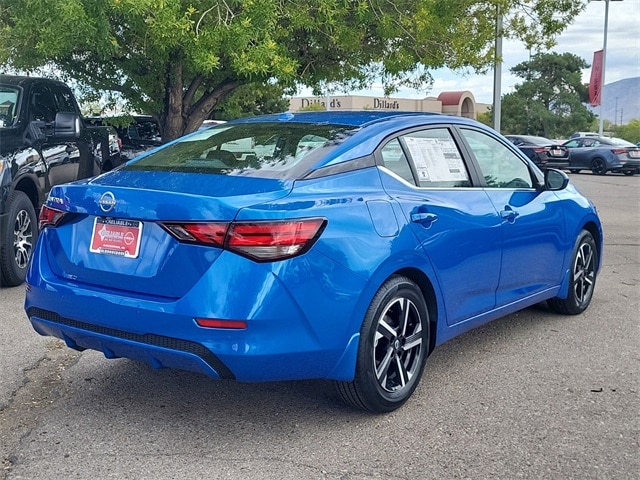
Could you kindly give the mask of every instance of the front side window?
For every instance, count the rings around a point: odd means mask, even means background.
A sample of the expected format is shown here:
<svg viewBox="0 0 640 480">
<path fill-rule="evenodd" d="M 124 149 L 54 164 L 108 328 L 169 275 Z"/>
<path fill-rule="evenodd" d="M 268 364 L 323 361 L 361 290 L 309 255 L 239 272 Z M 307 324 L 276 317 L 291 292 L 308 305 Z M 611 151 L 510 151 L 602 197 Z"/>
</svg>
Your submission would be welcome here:
<svg viewBox="0 0 640 480">
<path fill-rule="evenodd" d="M 30 116 L 31 120 L 35 120 L 42 121 L 46 123 L 54 122 L 57 111 L 56 103 L 52 94 L 45 84 L 39 84 L 34 86 L 31 94 L 30 107 Z"/>
<path fill-rule="evenodd" d="M 461 129 L 462 134 L 465 138 L 477 161 L 487 186 L 494 188 L 532 188 L 533 184 L 530 171 L 526 163 L 503 144 L 496 139 L 482 132 L 474 130 Z"/>
<path fill-rule="evenodd" d="M 77 112 L 74 99 L 73 95 L 69 89 L 61 87 L 55 86 L 51 88 L 56 102 L 57 112 Z"/>
<path fill-rule="evenodd" d="M 0 128 L 13 126 L 17 113 L 16 111 L 18 103 L 19 90 L 15 88 L 7 86 L 0 86 Z"/>
</svg>

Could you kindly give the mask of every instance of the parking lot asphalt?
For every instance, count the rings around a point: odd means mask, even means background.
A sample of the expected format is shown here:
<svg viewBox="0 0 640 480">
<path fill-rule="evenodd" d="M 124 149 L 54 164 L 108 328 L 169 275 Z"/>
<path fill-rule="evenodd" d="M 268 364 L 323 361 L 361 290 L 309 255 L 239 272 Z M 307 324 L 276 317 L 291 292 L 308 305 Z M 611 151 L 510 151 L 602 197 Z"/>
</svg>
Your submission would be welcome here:
<svg viewBox="0 0 640 480">
<path fill-rule="evenodd" d="M 38 336 L 31 328 L 22 309 L 24 287 L 0 289 L 0 320 L 4 331 L 0 339 L 0 479 L 237 479 L 516 479 L 631 479 L 640 473 L 640 327 L 640 176 L 572 174 L 571 181 L 597 205 L 605 230 L 605 259 L 591 307 L 581 316 L 567 317 L 551 313 L 545 306 L 535 306 L 472 331 L 437 348 L 428 361 L 420 387 L 406 405 L 392 414 L 373 416 L 344 407 L 328 383 L 320 381 L 246 384 L 212 380 L 189 372 L 156 370 L 126 359 L 108 360 L 95 352 L 74 353 L 57 340 Z"/>
</svg>

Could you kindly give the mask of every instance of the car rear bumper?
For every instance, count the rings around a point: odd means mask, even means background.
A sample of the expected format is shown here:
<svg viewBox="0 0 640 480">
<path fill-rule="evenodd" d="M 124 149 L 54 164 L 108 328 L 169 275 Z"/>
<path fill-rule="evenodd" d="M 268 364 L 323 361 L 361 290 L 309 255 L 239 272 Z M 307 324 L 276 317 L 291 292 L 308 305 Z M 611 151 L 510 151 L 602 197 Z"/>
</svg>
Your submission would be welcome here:
<svg viewBox="0 0 640 480">
<path fill-rule="evenodd" d="M 51 269 L 40 242 L 35 251 L 27 278 L 25 308 L 32 326 L 38 333 L 63 339 L 69 347 L 80 350 L 89 349 L 100 351 L 108 358 L 124 357 L 144 362 L 155 368 L 174 368 L 203 373 L 214 379 L 235 379 L 239 381 L 271 381 L 327 378 L 350 380 L 356 366 L 339 367 L 346 348 L 355 333 L 350 331 L 345 320 L 352 314 L 354 306 L 347 295 L 343 296 L 339 311 L 328 305 L 335 305 L 311 279 L 301 280 L 302 285 L 295 288 L 313 288 L 316 301 L 305 306 L 274 272 L 265 267 L 262 278 L 257 273 L 252 276 L 252 284 L 239 288 L 233 277 L 236 272 L 242 273 L 242 266 L 237 263 L 249 261 L 232 254 L 222 255 L 229 264 L 200 281 L 182 298 L 176 299 L 129 293 L 123 290 L 101 288 L 56 276 Z M 203 327 L 196 322 L 196 318 L 207 318 L 247 321 L 244 329 Z M 339 276 L 353 286 L 352 302 L 362 288 L 346 270 Z M 314 263 L 320 261 L 334 269 L 340 268 L 323 257 L 311 259 Z M 202 305 L 209 305 L 211 310 L 202 313 Z M 300 271 L 292 268 L 292 272 L 300 277 Z M 319 309 L 316 305 L 326 305 L 325 309 Z M 220 275 L 228 271 L 227 279 Z"/>
</svg>

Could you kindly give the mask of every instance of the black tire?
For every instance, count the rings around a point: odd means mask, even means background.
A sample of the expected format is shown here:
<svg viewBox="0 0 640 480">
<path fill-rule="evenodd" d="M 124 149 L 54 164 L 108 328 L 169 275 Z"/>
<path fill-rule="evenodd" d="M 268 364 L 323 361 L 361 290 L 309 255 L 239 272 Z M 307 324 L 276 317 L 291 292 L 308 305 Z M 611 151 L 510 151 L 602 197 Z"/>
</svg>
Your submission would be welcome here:
<svg viewBox="0 0 640 480">
<path fill-rule="evenodd" d="M 377 413 L 391 412 L 404 404 L 412 394 L 419 383 L 429 351 L 429 315 L 422 292 L 416 284 L 404 276 L 392 276 L 381 287 L 374 297 L 368 309 L 362 326 L 354 380 L 349 382 L 342 381 L 336 382 L 338 394 L 348 404 L 360 409 Z"/>
<path fill-rule="evenodd" d="M 548 305 L 555 312 L 567 315 L 576 315 L 581 313 L 586 310 L 590 303 L 593 295 L 596 281 L 596 271 L 598 263 L 598 253 L 596 243 L 590 232 L 582 230 L 577 238 L 572 259 L 568 295 L 566 299 L 562 299 L 557 297 L 549 300 Z"/>
<path fill-rule="evenodd" d="M 591 165 L 591 170 L 593 174 L 598 175 L 605 175 L 607 171 L 606 164 L 606 162 L 601 158 L 597 157 L 592 160 Z"/>
<path fill-rule="evenodd" d="M 633 176 L 636 172 L 632 170 L 624 170 L 623 173 L 624 175 L 629 176 Z"/>
<path fill-rule="evenodd" d="M 26 194 L 20 191 L 14 191 L 9 198 L 7 212 L 5 219 L 6 224 L 3 229 L 4 235 L 1 240 L 0 255 L 0 262 L 2 277 L 2 285 L 7 286 L 17 286 L 24 282 L 27 267 L 32 254 L 38 234 L 37 218 L 34 207 Z"/>
</svg>

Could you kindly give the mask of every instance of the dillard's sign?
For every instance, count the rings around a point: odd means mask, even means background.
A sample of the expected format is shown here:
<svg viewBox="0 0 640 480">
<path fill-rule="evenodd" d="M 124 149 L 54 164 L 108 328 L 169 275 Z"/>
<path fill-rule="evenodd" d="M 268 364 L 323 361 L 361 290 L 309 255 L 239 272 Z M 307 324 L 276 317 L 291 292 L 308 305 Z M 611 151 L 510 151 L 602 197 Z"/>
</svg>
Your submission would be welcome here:
<svg viewBox="0 0 640 480">
<path fill-rule="evenodd" d="M 396 100 L 374 98 L 373 109 L 400 110 L 400 103 Z M 312 105 L 319 105 L 326 108 L 326 104 L 324 100 L 317 99 L 313 99 L 301 98 L 301 107 L 304 108 L 308 107 Z M 341 108 L 342 106 L 340 99 L 331 99 L 329 106 L 331 108 Z"/>
</svg>

